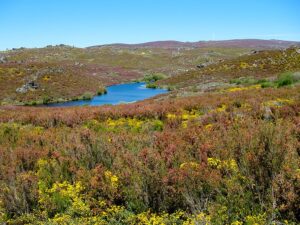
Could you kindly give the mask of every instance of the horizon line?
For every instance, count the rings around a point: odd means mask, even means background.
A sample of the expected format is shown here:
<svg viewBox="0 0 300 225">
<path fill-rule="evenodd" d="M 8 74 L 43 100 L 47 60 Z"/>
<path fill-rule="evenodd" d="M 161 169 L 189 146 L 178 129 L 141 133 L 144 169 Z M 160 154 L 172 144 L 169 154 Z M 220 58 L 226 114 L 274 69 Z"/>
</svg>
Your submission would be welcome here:
<svg viewBox="0 0 300 225">
<path fill-rule="evenodd" d="M 212 39 L 203 40 L 191 41 L 182 41 L 169 39 L 161 40 L 157 40 L 141 42 L 131 42 L 133 43 L 127 42 L 115 42 L 109 43 L 95 44 L 89 45 L 82 47 L 72 44 L 61 43 L 53 44 L 47 44 L 42 46 L 28 47 L 23 46 L 19 47 L 15 47 L 3 49 L 0 49 L 0 51 L 5 51 L 21 49 L 30 49 L 45 48 L 49 46 L 55 47 L 58 46 L 67 46 L 75 48 L 83 48 L 81 49 L 87 48 L 101 46 L 123 45 L 138 45 L 154 43 L 165 42 L 169 42 L 186 43 L 186 44 L 190 43 L 211 42 L 216 42 L 237 41 L 252 41 L 250 40 L 257 41 L 270 41 L 291 42 L 300 43 L 300 40 L 275 39 L 274 38 L 270 39 L 252 38 L 234 38 L 232 39 L 220 39 L 216 40 Z"/>
</svg>

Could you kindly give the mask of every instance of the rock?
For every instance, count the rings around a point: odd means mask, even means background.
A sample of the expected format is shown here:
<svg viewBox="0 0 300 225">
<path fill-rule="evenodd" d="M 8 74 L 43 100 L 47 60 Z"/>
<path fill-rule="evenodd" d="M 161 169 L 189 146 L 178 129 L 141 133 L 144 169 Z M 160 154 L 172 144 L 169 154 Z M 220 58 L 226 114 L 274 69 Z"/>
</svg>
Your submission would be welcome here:
<svg viewBox="0 0 300 225">
<path fill-rule="evenodd" d="M 7 58 L 4 56 L 0 56 L 0 63 L 6 63 L 7 62 Z"/>
<path fill-rule="evenodd" d="M 27 83 L 28 86 L 33 89 L 37 89 L 38 88 L 38 84 L 34 81 L 31 81 Z"/>
<path fill-rule="evenodd" d="M 264 120 L 271 121 L 274 119 L 274 116 L 271 109 L 269 108 L 271 107 L 265 107 L 264 111 L 265 111 L 263 116 Z"/>
<path fill-rule="evenodd" d="M 206 67 L 202 64 L 198 65 L 197 64 L 197 68 L 202 68 Z"/>
<path fill-rule="evenodd" d="M 29 90 L 34 90 L 38 88 L 40 86 L 34 81 L 29 81 L 29 82 L 25 84 L 21 87 L 16 89 L 16 92 L 19 93 L 25 93 Z"/>
<path fill-rule="evenodd" d="M 297 51 L 296 52 L 299 54 L 300 54 L 300 48 L 295 50 Z"/>
<path fill-rule="evenodd" d="M 202 69 L 200 68 L 204 68 L 210 64 L 211 63 L 204 63 L 197 65 L 197 68 Z"/>
<path fill-rule="evenodd" d="M 21 87 L 16 89 L 16 92 L 19 93 L 26 93 L 28 91 L 24 85 Z"/>
</svg>

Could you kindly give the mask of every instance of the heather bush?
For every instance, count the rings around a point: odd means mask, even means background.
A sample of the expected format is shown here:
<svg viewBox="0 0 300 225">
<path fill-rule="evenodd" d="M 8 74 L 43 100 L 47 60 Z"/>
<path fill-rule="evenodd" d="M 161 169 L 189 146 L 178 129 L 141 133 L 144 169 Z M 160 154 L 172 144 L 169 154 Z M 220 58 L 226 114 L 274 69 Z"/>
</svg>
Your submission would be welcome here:
<svg viewBox="0 0 300 225">
<path fill-rule="evenodd" d="M 286 220 L 290 223 L 299 223 L 299 133 L 299 89 L 295 87 L 283 88 L 277 89 L 263 89 L 255 88 L 173 100 L 152 101 L 122 106 L 86 107 L 62 109 L 47 109 L 27 107 L 8 107 L 1 109 L 0 138 L 0 220 L 11 223 L 62 224 L 145 224 L 154 223 L 163 224 L 249 224 L 282 223 Z"/>
</svg>

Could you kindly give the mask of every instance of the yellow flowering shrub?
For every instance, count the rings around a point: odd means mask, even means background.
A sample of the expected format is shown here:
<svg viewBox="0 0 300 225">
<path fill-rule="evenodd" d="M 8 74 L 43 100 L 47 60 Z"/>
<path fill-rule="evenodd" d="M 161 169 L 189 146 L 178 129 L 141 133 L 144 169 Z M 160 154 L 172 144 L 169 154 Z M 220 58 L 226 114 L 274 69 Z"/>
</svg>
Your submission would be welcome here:
<svg viewBox="0 0 300 225">
<path fill-rule="evenodd" d="M 0 223 L 4 222 L 6 218 L 5 208 L 4 207 L 3 202 L 0 198 Z"/>
<path fill-rule="evenodd" d="M 107 125 L 109 129 L 113 130 L 117 128 L 128 128 L 132 130 L 133 131 L 138 131 L 142 126 L 144 122 L 144 121 L 134 118 L 122 118 L 124 117 L 117 119 L 112 119 L 110 118 L 106 120 L 106 125 Z"/>
<path fill-rule="evenodd" d="M 243 225 L 243 222 L 237 221 L 235 221 L 230 224 L 232 225 Z"/>
<path fill-rule="evenodd" d="M 90 210 L 89 206 L 85 202 L 82 193 L 84 189 L 80 181 L 75 183 L 76 184 L 71 184 L 66 181 L 61 183 L 57 182 L 53 184 L 51 188 L 45 188 L 45 187 L 42 181 L 38 182 L 39 188 L 39 204 L 43 207 L 46 212 L 53 212 L 57 213 L 66 212 L 71 215 L 75 214 L 78 215 L 85 215 L 89 214 Z"/>
<path fill-rule="evenodd" d="M 197 118 L 201 115 L 200 113 L 194 110 L 190 111 L 191 112 L 184 110 L 181 115 L 181 118 L 184 120 L 189 120 Z"/>
<path fill-rule="evenodd" d="M 51 222 L 62 225 L 66 225 L 71 224 L 72 218 L 70 215 L 66 214 L 57 214 L 51 221 Z"/>
<path fill-rule="evenodd" d="M 44 81 L 48 81 L 51 80 L 51 76 L 49 75 L 44 75 L 43 78 Z"/>
<path fill-rule="evenodd" d="M 224 104 L 222 104 L 222 105 L 218 107 L 215 111 L 218 112 L 225 112 L 227 108 L 228 107 Z"/>
<path fill-rule="evenodd" d="M 277 98 L 278 99 L 268 101 L 263 103 L 263 105 L 273 107 L 280 107 L 284 105 L 289 105 L 294 103 L 294 100 L 293 99 Z"/>
<path fill-rule="evenodd" d="M 171 214 L 165 213 L 158 214 L 147 211 L 148 212 L 143 212 L 136 215 L 131 215 L 129 219 L 128 217 L 127 223 L 130 224 L 150 225 L 158 225 L 177 224 L 182 224 L 186 221 L 188 220 L 186 213 L 182 211 L 177 211 Z"/>
<path fill-rule="evenodd" d="M 112 173 L 113 172 L 107 170 L 107 171 L 104 172 L 105 178 L 109 181 L 110 185 L 114 188 L 118 188 L 118 177 Z"/>
<path fill-rule="evenodd" d="M 263 225 L 267 224 L 267 221 L 266 214 L 261 214 L 257 215 L 250 215 L 246 217 L 246 219 L 245 224 L 248 225 Z"/>
<path fill-rule="evenodd" d="M 208 130 L 209 130 L 214 126 L 211 124 L 207 124 L 206 126 L 205 124 L 205 129 Z"/>
<path fill-rule="evenodd" d="M 235 92 L 240 91 L 251 90 L 260 89 L 261 87 L 261 85 L 257 84 L 259 85 L 254 85 L 243 87 L 233 87 L 226 90 L 226 92 Z"/>
<path fill-rule="evenodd" d="M 169 119 L 176 119 L 177 117 L 175 114 L 169 113 L 165 116 Z"/>
<path fill-rule="evenodd" d="M 241 62 L 240 64 L 240 68 L 245 69 L 250 67 L 248 63 L 244 62 Z"/>
<path fill-rule="evenodd" d="M 195 119 L 201 116 L 202 114 L 201 112 L 193 109 L 194 110 L 189 111 L 185 110 L 182 110 L 181 114 L 176 115 L 176 114 L 171 113 L 167 113 L 166 117 L 168 118 L 166 119 L 176 119 L 176 118 L 186 121 L 186 120 L 190 120 Z"/>
<path fill-rule="evenodd" d="M 220 169 L 224 169 L 229 170 L 233 172 L 238 172 L 238 166 L 235 160 L 231 159 L 232 160 L 224 160 L 222 161 L 216 158 L 210 158 L 206 159 L 208 160 L 208 165 L 215 168 Z"/>
<path fill-rule="evenodd" d="M 220 160 L 216 158 L 208 158 L 207 161 L 208 161 L 208 165 L 213 167 L 217 167 L 221 164 L 221 160 Z"/>
<path fill-rule="evenodd" d="M 184 225 L 199 225 L 197 224 L 210 225 L 211 223 L 211 218 L 210 216 L 205 214 L 205 213 L 202 212 L 196 215 L 192 216 L 182 223 Z"/>
<path fill-rule="evenodd" d="M 181 164 L 180 165 L 180 169 L 188 168 L 192 168 L 195 169 L 199 167 L 199 164 L 195 162 L 185 162 Z"/>
<path fill-rule="evenodd" d="M 181 125 L 183 129 L 184 128 L 187 128 L 188 126 L 188 121 L 182 121 Z"/>
</svg>

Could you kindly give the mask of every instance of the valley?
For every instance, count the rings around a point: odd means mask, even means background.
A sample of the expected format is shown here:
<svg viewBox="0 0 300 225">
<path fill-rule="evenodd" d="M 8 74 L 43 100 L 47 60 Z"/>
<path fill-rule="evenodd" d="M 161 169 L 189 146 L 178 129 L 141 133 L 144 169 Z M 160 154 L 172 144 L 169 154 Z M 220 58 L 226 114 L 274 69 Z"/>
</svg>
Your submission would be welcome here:
<svg viewBox="0 0 300 225">
<path fill-rule="evenodd" d="M 300 220 L 299 202 L 300 184 L 300 43 L 256 40 L 232 40 L 234 41 L 189 43 L 173 42 L 156 42 L 134 45 L 119 44 L 78 48 L 63 45 L 34 49 L 18 49 L 1 52 L 0 79 L 0 223 L 7 224 L 146 224 L 182 224 L 186 225 L 207 224 L 260 224 L 298 224 Z M 153 88 L 166 88 L 170 91 L 159 89 L 145 89 L 155 94 L 144 97 L 139 101 L 120 102 L 121 97 L 137 94 L 137 89 L 129 90 L 127 85 L 138 88 L 142 85 L 136 81 Z M 107 90 L 107 98 L 116 97 L 111 103 L 93 107 L 93 101 L 105 99 Z M 36 107 L 37 104 L 56 104 L 67 107 Z M 121 93 L 117 90 L 112 90 L 114 83 L 126 88 Z M 80 100 L 76 106 L 69 100 Z"/>
</svg>

